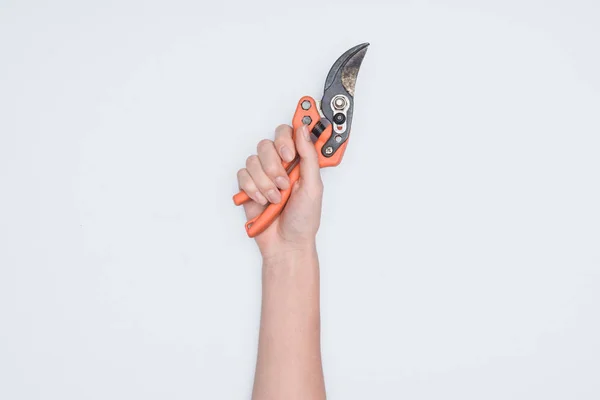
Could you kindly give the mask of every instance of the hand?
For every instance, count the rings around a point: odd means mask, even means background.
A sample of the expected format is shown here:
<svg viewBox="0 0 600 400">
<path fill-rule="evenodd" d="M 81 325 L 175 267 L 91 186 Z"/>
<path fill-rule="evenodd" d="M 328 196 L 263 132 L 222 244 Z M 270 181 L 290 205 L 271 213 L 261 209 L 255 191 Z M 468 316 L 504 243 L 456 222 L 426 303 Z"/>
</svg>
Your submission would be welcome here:
<svg viewBox="0 0 600 400">
<path fill-rule="evenodd" d="M 263 257 L 269 257 L 290 251 L 314 249 L 315 237 L 320 224 L 321 208 L 323 188 L 317 152 L 313 144 L 307 126 L 302 126 L 297 130 L 294 142 L 291 126 L 281 125 L 276 129 L 274 142 L 266 139 L 259 142 L 256 155 L 250 156 L 246 162 L 246 167 L 237 172 L 239 186 L 253 200 L 243 204 L 248 220 L 261 213 L 268 203 L 279 203 L 281 199 L 280 189 L 286 190 L 290 184 L 287 174 L 281 164 L 282 160 L 287 161 L 293 160 L 297 151 L 300 158 L 300 178 L 293 187 L 290 199 L 280 215 L 269 228 L 255 238 Z"/>
</svg>

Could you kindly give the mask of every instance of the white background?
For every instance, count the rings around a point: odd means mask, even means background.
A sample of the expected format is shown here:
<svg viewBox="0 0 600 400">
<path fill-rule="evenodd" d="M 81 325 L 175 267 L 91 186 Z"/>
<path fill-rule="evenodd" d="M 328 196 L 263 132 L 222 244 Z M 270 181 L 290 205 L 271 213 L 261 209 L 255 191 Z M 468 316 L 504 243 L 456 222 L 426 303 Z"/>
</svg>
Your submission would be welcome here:
<svg viewBox="0 0 600 400">
<path fill-rule="evenodd" d="M 324 171 L 325 193 L 322 228 L 318 240 L 322 270 L 322 338 L 327 390 L 330 399 L 599 399 L 600 393 L 600 6 L 597 1 L 399 2 L 306 1 L 286 2 L 119 1 L 83 2 L 2 0 L 0 4 L 0 399 L 244 399 L 250 396 L 255 361 L 260 300 L 260 257 L 243 230 L 243 212 L 232 205 L 236 172 L 261 138 L 270 137 L 277 124 L 289 122 L 299 97 L 308 94 L 319 98 L 328 68 L 344 50 L 365 40 L 372 43 L 357 81 L 353 134 L 342 166 Z"/>
</svg>

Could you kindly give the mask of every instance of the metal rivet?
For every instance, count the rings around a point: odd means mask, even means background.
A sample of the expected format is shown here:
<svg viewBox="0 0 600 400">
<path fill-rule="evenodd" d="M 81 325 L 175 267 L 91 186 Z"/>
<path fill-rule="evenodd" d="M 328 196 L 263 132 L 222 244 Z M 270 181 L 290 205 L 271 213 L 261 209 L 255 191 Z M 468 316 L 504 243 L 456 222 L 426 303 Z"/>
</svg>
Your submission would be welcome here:
<svg viewBox="0 0 600 400">
<path fill-rule="evenodd" d="M 333 153 L 333 147 L 330 146 L 325 149 L 325 154 L 330 155 Z"/>
<path fill-rule="evenodd" d="M 304 100 L 301 104 L 302 109 L 305 110 L 309 110 L 311 107 L 311 102 L 307 100 Z"/>
<path fill-rule="evenodd" d="M 307 125 L 311 124 L 312 120 L 313 119 L 309 116 L 304 116 L 302 119 L 302 123 L 306 125 Z"/>
<path fill-rule="evenodd" d="M 333 120 L 336 124 L 341 125 L 346 121 L 346 116 L 342 113 L 338 113 L 333 116 Z"/>
<path fill-rule="evenodd" d="M 335 137 L 335 141 L 338 143 L 340 143 L 342 139 L 341 135 L 336 135 Z"/>
</svg>

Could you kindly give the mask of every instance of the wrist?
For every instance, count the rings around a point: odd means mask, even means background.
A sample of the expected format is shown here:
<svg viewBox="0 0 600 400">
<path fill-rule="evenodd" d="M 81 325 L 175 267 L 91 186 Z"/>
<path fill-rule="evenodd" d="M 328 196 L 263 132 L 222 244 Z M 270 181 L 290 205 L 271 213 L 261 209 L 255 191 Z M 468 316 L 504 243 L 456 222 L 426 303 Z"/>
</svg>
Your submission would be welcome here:
<svg viewBox="0 0 600 400">
<path fill-rule="evenodd" d="M 316 243 L 313 237 L 312 240 L 293 242 L 295 243 L 279 243 L 274 245 L 270 248 L 265 249 L 261 249 L 261 253 L 263 260 L 263 266 L 266 267 L 290 264 L 297 262 L 303 262 L 317 258 Z"/>
</svg>

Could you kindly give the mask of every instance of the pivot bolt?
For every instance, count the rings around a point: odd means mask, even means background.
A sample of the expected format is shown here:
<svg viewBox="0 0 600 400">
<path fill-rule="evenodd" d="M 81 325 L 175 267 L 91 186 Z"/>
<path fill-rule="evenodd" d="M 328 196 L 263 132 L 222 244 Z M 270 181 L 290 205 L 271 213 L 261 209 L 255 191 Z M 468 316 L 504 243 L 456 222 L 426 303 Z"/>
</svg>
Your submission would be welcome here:
<svg viewBox="0 0 600 400">
<path fill-rule="evenodd" d="M 344 97 L 339 96 L 334 99 L 334 107 L 339 110 L 340 110 L 344 109 L 346 105 L 346 101 L 344 98 Z"/>
<path fill-rule="evenodd" d="M 301 104 L 302 109 L 305 110 L 309 110 L 311 107 L 311 102 L 307 100 L 304 100 Z"/>
<path fill-rule="evenodd" d="M 325 149 L 325 154 L 327 155 L 331 155 L 333 152 L 333 147 L 329 146 Z"/>
<path fill-rule="evenodd" d="M 340 143 L 342 140 L 342 139 L 341 135 L 336 135 L 335 138 L 336 143 Z"/>
<path fill-rule="evenodd" d="M 302 123 L 306 125 L 307 125 L 311 124 L 312 120 L 313 119 L 309 116 L 304 116 L 302 119 Z"/>
</svg>

